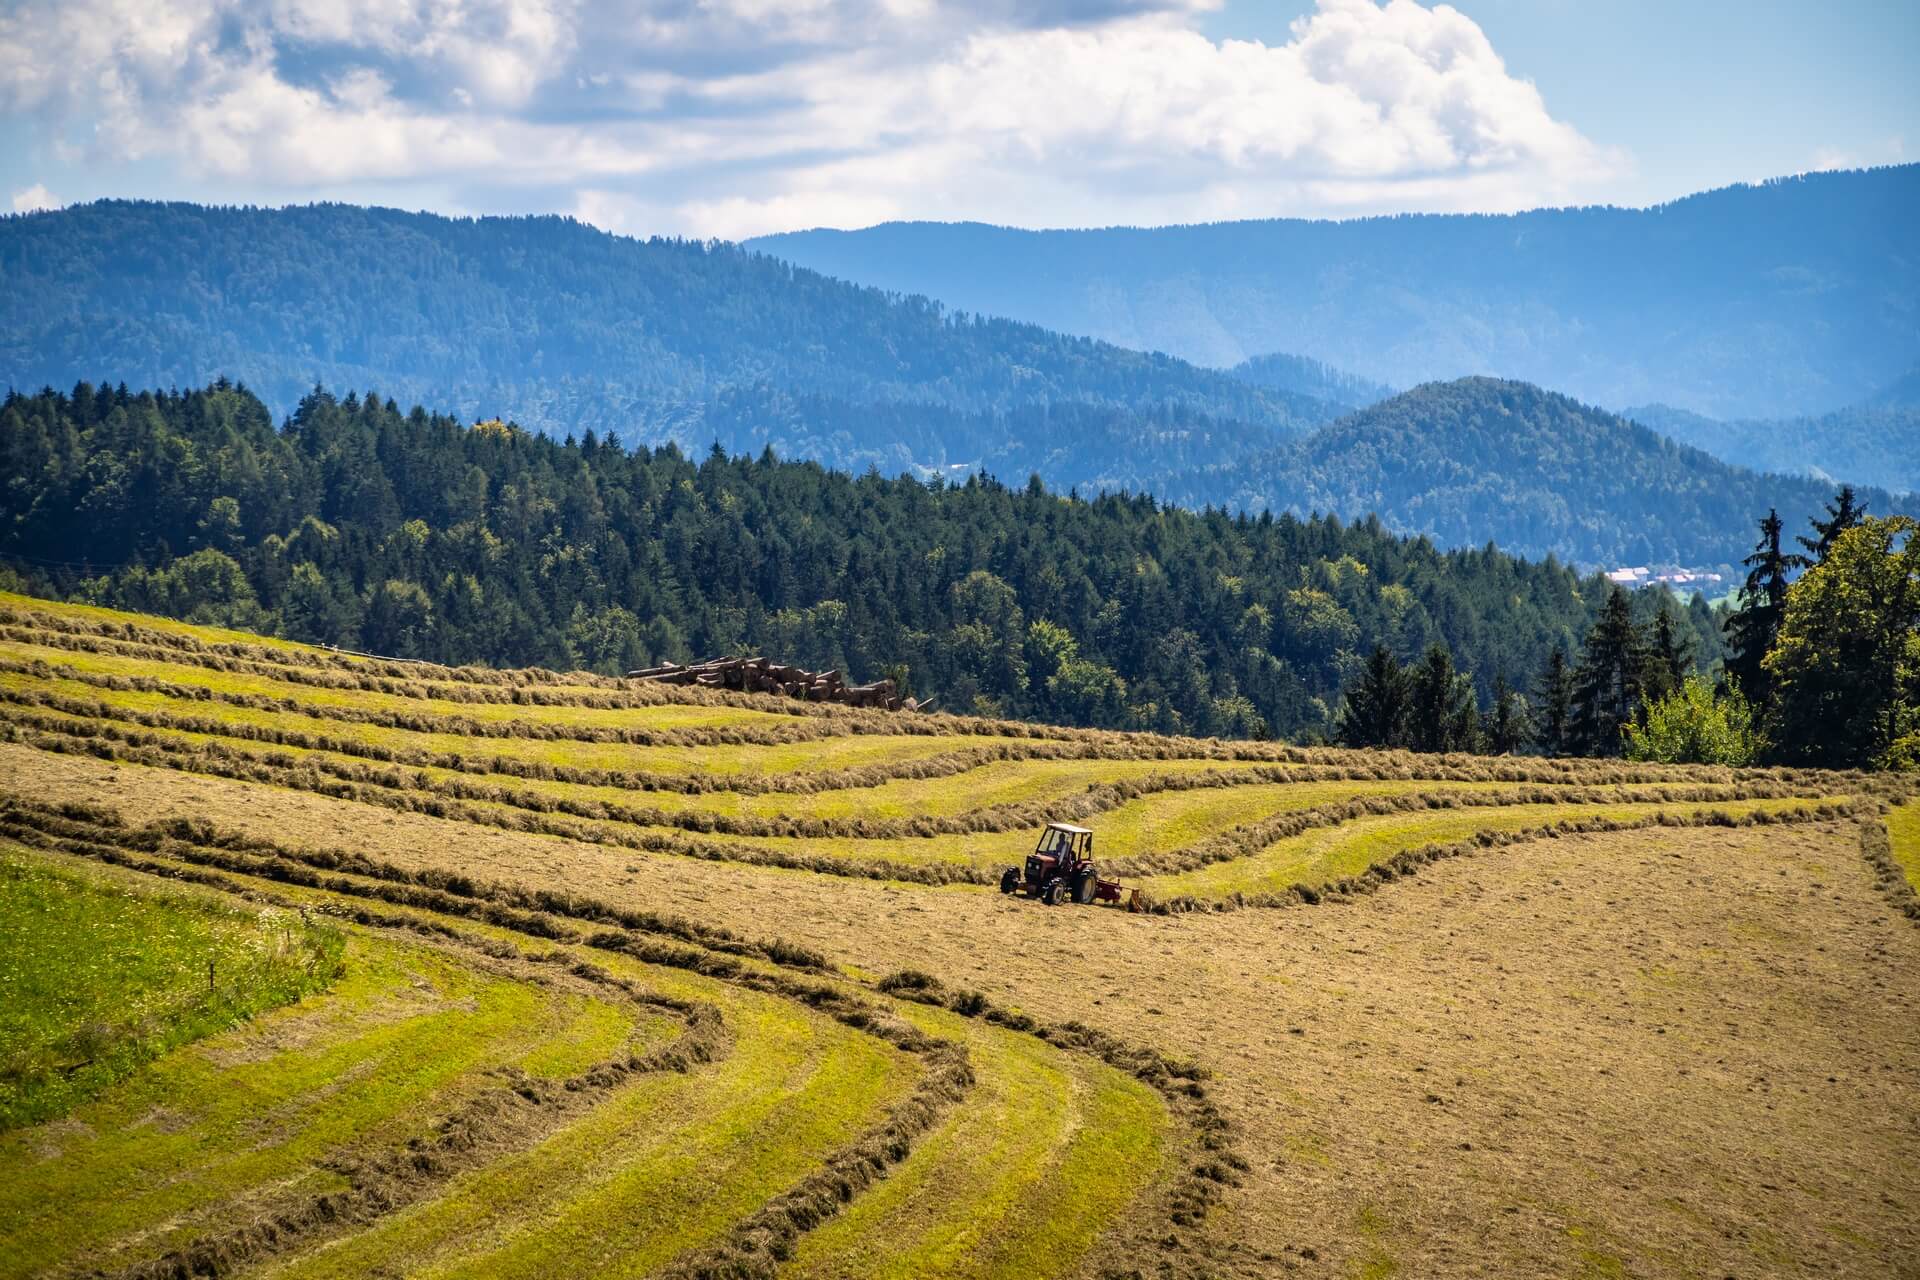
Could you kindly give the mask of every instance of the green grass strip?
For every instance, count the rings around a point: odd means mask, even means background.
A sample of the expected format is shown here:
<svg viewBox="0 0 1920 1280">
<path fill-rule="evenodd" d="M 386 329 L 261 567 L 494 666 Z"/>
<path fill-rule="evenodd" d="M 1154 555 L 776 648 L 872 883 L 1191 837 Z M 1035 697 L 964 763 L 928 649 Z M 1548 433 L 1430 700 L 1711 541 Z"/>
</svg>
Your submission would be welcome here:
<svg viewBox="0 0 1920 1280">
<path fill-rule="evenodd" d="M 785 1001 L 701 982 L 704 997 L 722 1004 L 736 1037 L 732 1055 L 687 1077 L 645 1078 L 623 1087 L 606 1102 L 535 1147 L 456 1180 L 443 1194 L 402 1211 L 350 1239 L 291 1261 L 274 1274 L 291 1278 L 356 1277 L 379 1272 L 424 1277 L 620 1276 L 646 1274 L 681 1252 L 719 1239 L 731 1224 L 806 1175 L 904 1092 L 916 1071 L 912 1061 L 883 1043 Z M 619 974 L 634 966 L 615 957 L 607 965 Z"/>
<path fill-rule="evenodd" d="M 242 631 L 182 622 L 157 615 L 143 614 L 0 591 L 0 605 L 25 613 L 39 613 L 97 624 L 117 625 L 131 622 L 151 631 L 180 636 L 205 644 L 238 643 L 297 653 L 326 653 L 324 649 L 294 641 Z"/>
<path fill-rule="evenodd" d="M 1690 817 L 1715 812 L 1739 815 L 1756 812 L 1790 812 L 1820 804 L 1817 798 L 1793 798 L 1667 803 L 1537 805 L 1420 811 L 1364 818 L 1330 827 L 1316 828 L 1279 841 L 1254 855 L 1174 875 L 1147 878 L 1143 885 L 1156 897 L 1226 898 L 1236 893 L 1279 894 L 1297 885 L 1315 888 L 1364 872 L 1373 865 L 1405 850 L 1468 839 L 1479 833 L 1523 831 L 1569 821 L 1637 821 L 1663 813 Z"/>
<path fill-rule="evenodd" d="M 413 698 L 371 689 L 333 688 L 247 673 L 149 659 L 0 640 L 0 652 L 19 661 L 40 660 L 98 674 L 148 677 L 225 692 L 289 699 L 314 706 L 351 706 L 406 714 L 462 717 L 480 723 L 538 722 L 564 726 L 620 725 L 661 730 L 747 726 L 782 728 L 795 724 L 793 718 L 769 712 L 722 706 L 666 703 L 640 708 L 602 708 L 562 705 Z"/>
<path fill-rule="evenodd" d="M 348 932 L 345 973 L 330 991 L 159 1059 L 56 1124 L 0 1135 L 0 1217 L 0 1277 L 28 1276 L 73 1263 L 115 1267 L 151 1258 L 261 1207 L 262 1194 L 312 1195 L 345 1185 L 325 1163 L 348 1150 L 389 1148 L 427 1131 L 433 1120 L 480 1090 L 501 1088 L 498 1069 L 511 1066 L 555 1078 L 614 1054 L 624 1044 L 671 1038 L 677 1023 L 639 1029 L 632 1018 L 595 1000 L 481 972 L 434 948 L 393 942 L 355 930 Z"/>
<path fill-rule="evenodd" d="M 135 885 L 130 879 L 57 863 L 15 846 L 0 848 L 0 1131 L 60 1115 L 156 1057 L 323 988 L 338 975 L 344 941 L 337 931 L 283 912 L 242 909 L 208 894 Z"/>
<path fill-rule="evenodd" d="M 1904 803 L 1892 808 L 1888 814 L 1886 824 L 1892 857 L 1910 885 L 1920 893 L 1920 799 L 1910 799 Z"/>
<path fill-rule="evenodd" d="M 510 736 L 478 737 L 369 724 L 281 709 L 267 710 L 143 690 L 101 688 L 85 682 L 58 677 L 44 679 L 15 672 L 0 672 L 0 687 L 43 689 L 69 697 L 133 710 L 195 717 L 238 726 L 260 726 L 346 740 L 392 751 L 420 751 L 482 759 L 498 756 L 532 764 L 676 775 L 705 774 L 746 777 L 889 765 L 1018 741 L 991 737 L 969 738 L 933 735 L 842 735 L 776 745 L 658 746 Z M 351 691 L 323 701 L 304 697 L 304 686 L 289 686 L 273 696 L 295 697 L 306 707 L 395 708 L 370 700 L 389 695 Z M 620 716 L 619 726 L 667 731 L 688 726 L 655 713 L 687 709 L 670 707 L 599 713 Z M 140 674 L 182 685 L 215 688 L 206 681 L 183 678 L 191 669 L 127 659 L 112 659 L 144 666 Z M 23 656 L 1 641 L 0 651 L 21 661 L 37 657 L 82 671 L 93 668 L 75 659 L 99 656 L 51 651 Z M 657 792 L 662 804 L 702 799 Z M 418 712 L 423 703 L 398 698 L 401 710 Z"/>
<path fill-rule="evenodd" d="M 1509 784 L 1395 779 L 1260 784 L 1153 793 L 1124 803 L 1084 821 L 1096 831 L 1096 856 L 1106 861 L 1181 848 L 1218 833 L 1282 813 L 1298 811 L 1361 797 L 1434 791 L 1498 789 Z M 922 838 L 885 838 L 877 839 L 726 836 L 727 843 L 744 847 L 819 854 L 872 865 L 949 863 L 990 870 L 1021 863 L 1038 841 L 1039 826 L 1029 830 Z"/>
<path fill-rule="evenodd" d="M 903 1280 L 926 1276 L 1021 1278 L 1070 1275 L 1096 1239 L 1161 1171 L 1169 1123 L 1165 1106 L 1150 1087 L 1101 1062 L 1054 1048 L 1036 1039 L 936 1008 L 908 1004 L 898 1012 L 931 1035 L 966 1042 L 975 1075 L 975 1087 L 939 1128 L 920 1143 L 902 1166 L 840 1215 L 804 1237 L 781 1275 L 816 1280 L 834 1277 Z"/>
</svg>

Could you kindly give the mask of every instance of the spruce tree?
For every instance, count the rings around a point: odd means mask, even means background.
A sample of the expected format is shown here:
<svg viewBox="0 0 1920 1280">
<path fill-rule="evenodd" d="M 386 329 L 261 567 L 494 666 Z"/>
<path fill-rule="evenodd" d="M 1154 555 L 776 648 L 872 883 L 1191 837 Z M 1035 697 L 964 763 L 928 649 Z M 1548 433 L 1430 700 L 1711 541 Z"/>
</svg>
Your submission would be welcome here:
<svg viewBox="0 0 1920 1280">
<path fill-rule="evenodd" d="M 1376 645 L 1361 672 L 1346 688 L 1336 734 L 1341 744 L 1352 747 L 1400 747 L 1405 746 L 1410 713 L 1408 676 L 1392 653 L 1383 645 Z"/>
<path fill-rule="evenodd" d="M 1410 711 L 1407 742 L 1417 751 L 1429 752 L 1473 751 L 1478 736 L 1477 711 L 1470 679 L 1455 669 L 1449 651 L 1437 644 L 1430 647 L 1420 663 L 1410 673 Z"/>
<path fill-rule="evenodd" d="M 1563 651 L 1557 646 L 1550 652 L 1537 689 L 1541 712 L 1535 742 L 1547 756 L 1558 756 L 1566 753 L 1571 747 L 1573 685 L 1572 676 Z"/>
<path fill-rule="evenodd" d="M 1584 644 L 1582 656 L 1574 672 L 1572 737 L 1575 749 L 1584 755 L 1613 756 L 1623 751 L 1622 728 L 1634 719 L 1642 700 L 1647 644 L 1631 615 L 1631 607 L 1624 590 L 1613 588 Z"/>
<path fill-rule="evenodd" d="M 1776 511 L 1772 509 L 1760 523 L 1761 536 L 1753 553 L 1742 561 L 1749 571 L 1740 593 L 1740 607 L 1725 621 L 1725 630 L 1733 650 L 1725 663 L 1728 677 L 1758 710 L 1768 701 L 1769 679 L 1762 662 L 1774 643 L 1784 613 L 1789 584 L 1787 575 L 1809 563 L 1803 556 L 1781 550 L 1782 523 Z"/>
<path fill-rule="evenodd" d="M 1533 730 L 1529 708 L 1525 696 L 1511 687 L 1503 674 L 1496 674 L 1492 692 L 1493 702 L 1486 730 L 1486 748 L 1491 754 L 1500 755 L 1514 754 L 1531 738 Z"/>
<path fill-rule="evenodd" d="M 1858 525 L 1867 514 L 1866 506 L 1858 501 L 1853 485 L 1848 484 L 1841 487 L 1834 502 L 1826 504 L 1828 519 L 1824 521 L 1813 517 L 1809 521 L 1817 536 L 1812 539 L 1802 535 L 1796 539 L 1810 555 L 1812 563 L 1824 563 L 1836 539 L 1846 531 Z"/>
<path fill-rule="evenodd" d="M 1693 668 L 1691 646 L 1676 630 L 1671 615 L 1663 603 L 1654 621 L 1643 678 L 1643 696 L 1647 702 L 1656 701 L 1680 689 Z"/>
</svg>

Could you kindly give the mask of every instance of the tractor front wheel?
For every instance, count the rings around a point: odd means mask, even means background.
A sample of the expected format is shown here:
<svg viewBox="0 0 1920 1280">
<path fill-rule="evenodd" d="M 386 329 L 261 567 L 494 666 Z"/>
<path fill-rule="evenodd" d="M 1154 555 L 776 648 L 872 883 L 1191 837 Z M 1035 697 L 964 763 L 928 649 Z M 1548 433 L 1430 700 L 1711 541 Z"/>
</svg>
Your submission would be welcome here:
<svg viewBox="0 0 1920 1280">
<path fill-rule="evenodd" d="M 1020 887 L 1020 874 L 1018 868 L 1010 867 L 1005 869 L 999 884 L 1000 891 L 1004 894 L 1013 894 Z"/>
<path fill-rule="evenodd" d="M 1065 888 L 1062 881 L 1057 878 L 1048 883 L 1041 894 L 1042 902 L 1048 906 L 1057 906 L 1062 900 Z"/>
</svg>

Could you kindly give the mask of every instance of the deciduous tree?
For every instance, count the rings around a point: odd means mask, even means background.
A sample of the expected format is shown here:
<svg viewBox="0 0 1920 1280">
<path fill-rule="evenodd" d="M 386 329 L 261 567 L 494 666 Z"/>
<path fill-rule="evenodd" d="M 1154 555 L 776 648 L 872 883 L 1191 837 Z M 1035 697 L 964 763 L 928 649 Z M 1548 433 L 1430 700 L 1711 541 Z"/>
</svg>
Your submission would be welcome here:
<svg viewBox="0 0 1920 1280">
<path fill-rule="evenodd" d="M 1630 760 L 1741 766 L 1753 763 L 1763 747 L 1749 703 L 1736 686 L 1718 694 L 1708 679 L 1690 674 L 1678 688 L 1647 705 L 1643 723 L 1626 725 L 1626 755 Z"/>
<path fill-rule="evenodd" d="M 1841 766 L 1902 764 L 1920 747 L 1920 551 L 1919 524 L 1907 517 L 1868 520 L 1836 537 L 1825 560 L 1808 571 L 1790 590 L 1777 643 L 1764 664 L 1776 690 L 1767 718 L 1768 735 L 1778 756 L 1787 762 Z"/>
</svg>

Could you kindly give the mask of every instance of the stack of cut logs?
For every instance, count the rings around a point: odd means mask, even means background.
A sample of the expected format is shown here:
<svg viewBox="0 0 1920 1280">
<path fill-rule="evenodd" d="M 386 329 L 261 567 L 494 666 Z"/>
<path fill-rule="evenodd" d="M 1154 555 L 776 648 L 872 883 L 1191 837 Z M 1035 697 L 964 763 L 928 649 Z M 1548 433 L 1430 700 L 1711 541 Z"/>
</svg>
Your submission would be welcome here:
<svg viewBox="0 0 1920 1280">
<path fill-rule="evenodd" d="M 670 664 L 626 673 L 629 679 L 758 693 L 782 694 L 804 700 L 892 710 L 921 711 L 934 701 L 899 697 L 895 683 L 888 678 L 866 685 L 848 685 L 839 671 L 816 672 L 777 664 L 766 658 L 729 657 L 689 665 Z"/>
</svg>

